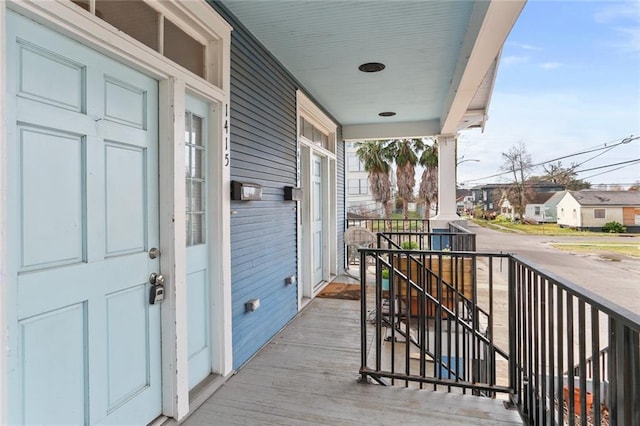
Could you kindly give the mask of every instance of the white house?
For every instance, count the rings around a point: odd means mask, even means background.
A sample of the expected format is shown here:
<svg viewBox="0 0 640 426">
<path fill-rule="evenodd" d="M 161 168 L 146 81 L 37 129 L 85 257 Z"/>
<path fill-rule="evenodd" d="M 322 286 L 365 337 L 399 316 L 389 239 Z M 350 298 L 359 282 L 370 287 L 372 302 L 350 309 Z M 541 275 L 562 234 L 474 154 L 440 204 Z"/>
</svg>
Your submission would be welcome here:
<svg viewBox="0 0 640 426">
<path fill-rule="evenodd" d="M 640 232 L 640 193 L 636 191 L 603 191 L 583 190 L 581 191 L 568 191 L 557 204 L 558 224 L 561 226 L 587 230 L 601 230 L 606 223 L 616 221 L 626 226 L 628 232 Z"/>
</svg>

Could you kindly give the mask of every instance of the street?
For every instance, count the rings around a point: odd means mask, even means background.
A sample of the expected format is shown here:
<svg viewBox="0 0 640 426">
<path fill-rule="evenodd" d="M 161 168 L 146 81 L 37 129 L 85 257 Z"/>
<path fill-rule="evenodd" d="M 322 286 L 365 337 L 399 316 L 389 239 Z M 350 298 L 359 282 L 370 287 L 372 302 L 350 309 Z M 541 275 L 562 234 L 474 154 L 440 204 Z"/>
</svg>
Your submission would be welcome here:
<svg viewBox="0 0 640 426">
<path fill-rule="evenodd" d="M 481 227 L 469 221 L 466 227 L 477 235 L 477 252 L 502 252 L 516 254 L 547 271 L 583 287 L 635 313 L 640 315 L 640 260 L 626 256 L 616 256 L 620 261 L 605 260 L 601 257 L 582 253 L 576 254 L 554 248 L 550 243 L 565 242 L 600 242 L 613 241 L 640 244 L 640 236 L 632 237 L 608 236 L 553 236 L 507 233 Z"/>
</svg>

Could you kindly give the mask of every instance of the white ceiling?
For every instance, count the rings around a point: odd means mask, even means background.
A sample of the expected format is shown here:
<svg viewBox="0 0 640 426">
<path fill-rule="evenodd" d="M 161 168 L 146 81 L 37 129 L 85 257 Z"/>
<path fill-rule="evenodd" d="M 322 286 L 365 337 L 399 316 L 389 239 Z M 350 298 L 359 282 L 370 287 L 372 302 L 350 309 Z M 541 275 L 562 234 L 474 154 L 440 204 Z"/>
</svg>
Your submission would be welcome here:
<svg viewBox="0 0 640 426">
<path fill-rule="evenodd" d="M 235 15 L 253 34 L 294 76 L 302 85 L 354 138 L 362 136 L 427 136 L 446 131 L 450 133 L 472 125 L 482 125 L 492 89 L 498 57 L 502 44 L 524 4 L 523 0 L 512 2 L 495 2 L 462 0 L 420 1 L 389 0 L 385 1 L 259 1 L 223 0 L 223 5 Z M 380 73 L 362 73 L 357 66 L 367 62 L 381 62 L 387 67 Z M 395 111 L 397 116 L 384 118 L 377 115 L 384 111 Z M 500 7 L 500 3 L 510 3 L 514 6 L 508 8 Z"/>
</svg>

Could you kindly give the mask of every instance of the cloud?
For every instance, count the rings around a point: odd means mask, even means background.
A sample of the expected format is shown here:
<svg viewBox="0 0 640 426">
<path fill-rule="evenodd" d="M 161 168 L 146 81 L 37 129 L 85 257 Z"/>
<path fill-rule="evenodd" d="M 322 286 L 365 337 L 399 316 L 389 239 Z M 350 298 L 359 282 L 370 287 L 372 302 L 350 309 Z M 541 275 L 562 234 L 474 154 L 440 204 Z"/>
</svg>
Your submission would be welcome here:
<svg viewBox="0 0 640 426">
<path fill-rule="evenodd" d="M 594 15 L 594 19 L 596 23 L 604 24 L 622 20 L 629 20 L 637 22 L 640 22 L 640 8 L 636 0 L 623 3 L 607 4 L 596 11 Z"/>
<path fill-rule="evenodd" d="M 547 62 L 540 64 L 540 68 L 544 69 L 545 70 L 552 70 L 560 68 L 564 65 L 563 64 L 556 62 Z"/>
<path fill-rule="evenodd" d="M 526 50 L 539 51 L 543 50 L 543 48 L 528 44 L 515 42 L 507 42 L 506 45 L 511 46 Z"/>
<path fill-rule="evenodd" d="M 607 41 L 606 45 L 616 48 L 624 52 L 640 52 L 640 4 L 636 1 L 612 4 L 607 4 L 598 10 L 594 15 L 594 21 L 599 24 L 604 25 L 609 25 L 614 34 L 617 35 L 616 40 Z"/>
<path fill-rule="evenodd" d="M 511 56 L 506 56 L 501 59 L 501 64 L 508 65 L 512 65 L 521 64 L 529 62 L 529 57 L 527 56 L 523 56 L 509 55 Z"/>
</svg>

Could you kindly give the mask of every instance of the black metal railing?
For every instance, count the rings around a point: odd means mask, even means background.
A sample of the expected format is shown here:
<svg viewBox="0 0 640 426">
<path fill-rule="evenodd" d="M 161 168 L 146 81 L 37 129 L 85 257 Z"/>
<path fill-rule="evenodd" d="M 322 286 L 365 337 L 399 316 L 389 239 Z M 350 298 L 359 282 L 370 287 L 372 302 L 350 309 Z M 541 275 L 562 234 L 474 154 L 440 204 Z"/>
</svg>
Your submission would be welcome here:
<svg viewBox="0 0 640 426">
<path fill-rule="evenodd" d="M 375 233 L 378 232 L 429 232 L 431 231 L 429 219 L 391 219 L 377 218 L 373 219 L 367 218 L 362 219 L 347 219 L 347 228 L 355 226 L 364 227 Z"/>
<path fill-rule="evenodd" d="M 361 262 L 368 258 L 375 268 L 361 268 L 362 293 L 362 355 L 360 373 L 363 379 L 370 378 L 381 384 L 424 387 L 450 391 L 456 389 L 490 397 L 504 391 L 528 424 L 603 424 L 640 425 L 640 317 L 574 284 L 548 273 L 519 257 L 507 254 L 428 250 L 433 239 L 430 234 L 398 236 L 394 233 L 378 234 L 378 248 L 360 250 Z M 402 249 L 403 241 L 417 241 L 419 250 Z"/>
<path fill-rule="evenodd" d="M 419 233 L 402 237 L 397 233 L 378 233 L 378 245 L 385 249 L 360 249 L 361 261 L 373 258 L 376 264 L 375 273 L 365 268 L 361 269 L 361 282 L 376 281 L 375 296 L 367 298 L 364 293 L 362 299 L 363 325 L 362 348 L 368 348 L 373 341 L 373 352 L 369 353 L 363 349 L 361 371 L 363 378 L 369 377 L 382 384 L 409 386 L 414 381 L 421 389 L 425 386 L 459 388 L 463 392 L 492 396 L 497 392 L 510 392 L 506 379 L 498 381 L 498 359 L 503 364 L 501 370 L 506 372 L 507 353 L 496 345 L 493 337 L 495 321 L 492 297 L 481 300 L 477 284 L 478 259 L 483 257 L 489 273 L 487 285 L 493 291 L 493 271 L 507 255 L 480 254 L 469 252 L 410 250 L 401 248 L 402 242 L 415 241 L 420 248 L 429 247 L 438 238 L 450 238 L 450 233 Z M 369 339 L 366 325 L 368 320 L 373 326 L 373 335 Z"/>
<path fill-rule="evenodd" d="M 408 250 L 430 250 L 461 251 L 475 251 L 476 241 L 476 237 L 474 233 L 454 231 L 455 232 L 378 232 L 378 243 L 377 247 L 384 248 L 392 248 Z"/>
<path fill-rule="evenodd" d="M 609 424 L 628 425 L 640 425 L 640 316 L 612 303 L 590 291 L 549 273 L 516 256 L 510 256 L 509 263 L 510 287 L 509 302 L 511 307 L 510 328 L 511 377 L 514 394 L 512 400 L 527 421 L 533 424 L 601 424 L 608 418 Z"/>
</svg>

